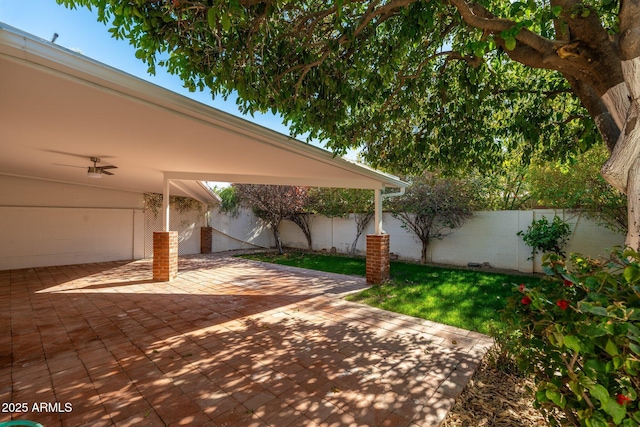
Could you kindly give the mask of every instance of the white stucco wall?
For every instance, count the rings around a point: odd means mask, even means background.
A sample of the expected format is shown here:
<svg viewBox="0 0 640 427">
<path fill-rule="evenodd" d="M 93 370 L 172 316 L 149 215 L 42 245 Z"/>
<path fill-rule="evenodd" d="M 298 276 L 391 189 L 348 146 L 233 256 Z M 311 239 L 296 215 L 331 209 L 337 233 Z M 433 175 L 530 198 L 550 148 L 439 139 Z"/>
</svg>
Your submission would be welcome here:
<svg viewBox="0 0 640 427">
<path fill-rule="evenodd" d="M 310 226 L 312 234 L 312 249 L 317 250 L 329 250 L 334 246 L 339 253 L 348 253 L 356 236 L 356 227 L 353 215 L 343 218 L 329 218 L 322 216 L 312 215 L 310 221 Z M 306 238 L 298 226 L 289 221 L 282 221 L 280 228 L 282 236 L 283 244 L 290 247 L 307 249 L 307 243 Z M 368 225 L 364 233 L 360 237 L 356 249 L 356 254 L 364 255 L 366 248 L 366 234 L 370 234 L 374 232 L 373 219 Z"/>
<path fill-rule="evenodd" d="M 213 228 L 212 235 L 212 252 L 219 252 L 242 249 L 248 249 L 264 247 L 272 247 L 275 245 L 271 230 L 261 224 L 261 222 L 250 210 L 242 209 L 237 217 L 231 217 L 226 214 L 220 212 L 214 208 L 210 213 L 210 218 L 209 225 Z"/>
<path fill-rule="evenodd" d="M 481 263 L 487 262 L 494 268 L 518 270 L 524 272 L 542 272 L 541 255 L 530 261 L 531 250 L 516 233 L 521 230 L 525 231 L 533 220 L 546 216 L 551 220 L 556 213 L 572 225 L 573 234 L 566 248 L 566 253 L 577 252 L 592 256 L 602 255 L 613 246 L 624 244 L 624 235 L 618 234 L 598 225 L 584 217 L 563 211 L 545 210 L 533 211 L 500 211 L 478 212 L 460 228 L 456 229 L 442 240 L 434 240 L 429 247 L 428 258 L 431 262 L 465 266 L 470 262 Z M 329 250 L 334 247 L 340 252 L 346 253 L 355 237 L 355 224 L 352 218 L 329 218 L 314 216 L 311 222 L 313 250 Z M 419 260 L 421 251 L 421 244 L 413 235 L 403 228 L 401 222 L 388 214 L 383 214 L 383 228 L 390 236 L 391 252 L 396 253 L 402 259 Z M 280 228 L 284 244 L 291 247 L 306 248 L 306 241 L 302 233 L 295 224 L 285 221 Z M 357 245 L 359 255 L 364 255 L 366 248 L 364 234 Z M 373 223 L 369 223 L 366 233 L 373 233 Z"/>
<path fill-rule="evenodd" d="M 144 221 L 142 214 L 143 202 L 142 194 L 8 176 L 0 175 L 0 270 L 142 258 L 144 253 L 143 243 Z"/>
</svg>

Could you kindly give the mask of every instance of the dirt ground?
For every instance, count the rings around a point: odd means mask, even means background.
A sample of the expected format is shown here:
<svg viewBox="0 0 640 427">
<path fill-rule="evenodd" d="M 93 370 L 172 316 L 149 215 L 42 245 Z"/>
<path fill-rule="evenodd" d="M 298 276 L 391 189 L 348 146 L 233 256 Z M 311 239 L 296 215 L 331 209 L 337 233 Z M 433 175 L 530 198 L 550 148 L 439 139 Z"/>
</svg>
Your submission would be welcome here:
<svg viewBox="0 0 640 427">
<path fill-rule="evenodd" d="M 532 407 L 533 397 L 533 382 L 522 377 L 506 373 L 496 368 L 485 358 L 472 379 L 466 387 L 443 423 L 441 427 L 543 427 L 549 425 L 539 411 Z"/>
</svg>

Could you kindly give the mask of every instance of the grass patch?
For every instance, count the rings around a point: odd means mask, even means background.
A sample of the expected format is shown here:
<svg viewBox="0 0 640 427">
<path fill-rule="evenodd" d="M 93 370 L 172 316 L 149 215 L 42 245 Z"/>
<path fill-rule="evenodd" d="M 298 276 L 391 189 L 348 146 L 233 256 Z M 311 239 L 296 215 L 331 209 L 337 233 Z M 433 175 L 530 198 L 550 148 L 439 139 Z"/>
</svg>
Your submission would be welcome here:
<svg viewBox="0 0 640 427">
<path fill-rule="evenodd" d="M 348 300 L 362 303 L 387 310 L 492 335 L 496 329 L 501 329 L 500 312 L 506 305 L 505 299 L 512 294 L 512 283 L 534 284 L 540 281 L 539 277 L 493 273 L 484 271 L 436 267 L 396 261 L 391 263 L 391 279 L 389 283 L 372 287 L 362 292 L 349 296 Z M 365 276 L 365 259 L 341 256 L 299 252 L 292 252 L 281 256 L 276 254 L 267 254 L 245 255 L 241 257 L 273 263 L 336 273 Z"/>
<path fill-rule="evenodd" d="M 366 270 L 365 259 L 338 255 L 319 254 L 315 253 L 293 251 L 280 255 L 276 253 L 263 253 L 243 255 L 239 255 L 238 257 L 271 263 L 321 271 L 343 274 L 365 276 Z"/>
</svg>

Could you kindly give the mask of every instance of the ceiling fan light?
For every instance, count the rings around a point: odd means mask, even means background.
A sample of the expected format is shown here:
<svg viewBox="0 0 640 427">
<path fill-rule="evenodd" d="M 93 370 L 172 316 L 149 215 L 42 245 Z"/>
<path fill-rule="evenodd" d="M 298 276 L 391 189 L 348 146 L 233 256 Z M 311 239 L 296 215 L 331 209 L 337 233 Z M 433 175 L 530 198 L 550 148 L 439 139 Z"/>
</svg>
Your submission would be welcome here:
<svg viewBox="0 0 640 427">
<path fill-rule="evenodd" d="M 101 178 L 102 176 L 102 174 L 100 170 L 96 167 L 89 167 L 88 170 L 87 176 L 90 178 Z"/>
</svg>

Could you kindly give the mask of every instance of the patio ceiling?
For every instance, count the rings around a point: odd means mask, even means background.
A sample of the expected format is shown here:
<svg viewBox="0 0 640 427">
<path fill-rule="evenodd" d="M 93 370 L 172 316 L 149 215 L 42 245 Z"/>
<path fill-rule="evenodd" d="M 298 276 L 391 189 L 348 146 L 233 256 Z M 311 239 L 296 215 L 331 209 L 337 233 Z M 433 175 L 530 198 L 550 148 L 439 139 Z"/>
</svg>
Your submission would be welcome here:
<svg viewBox="0 0 640 427">
<path fill-rule="evenodd" d="M 328 152 L 194 101 L 39 38 L 0 23 L 0 174 L 19 176 L 137 192 L 162 192 L 165 175 L 173 180 L 172 194 L 191 196 L 203 200 L 213 197 L 198 181 L 208 181 L 378 189 L 404 187 L 404 183 L 396 178 L 333 156 Z M 98 165 L 117 165 L 113 176 L 91 179 L 84 168 L 91 165 L 90 157 L 99 157 L 103 161 Z"/>
</svg>

